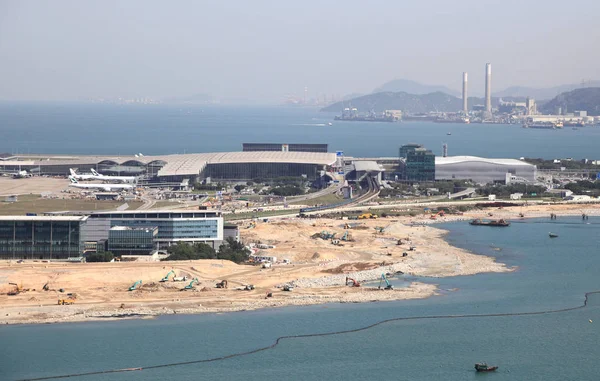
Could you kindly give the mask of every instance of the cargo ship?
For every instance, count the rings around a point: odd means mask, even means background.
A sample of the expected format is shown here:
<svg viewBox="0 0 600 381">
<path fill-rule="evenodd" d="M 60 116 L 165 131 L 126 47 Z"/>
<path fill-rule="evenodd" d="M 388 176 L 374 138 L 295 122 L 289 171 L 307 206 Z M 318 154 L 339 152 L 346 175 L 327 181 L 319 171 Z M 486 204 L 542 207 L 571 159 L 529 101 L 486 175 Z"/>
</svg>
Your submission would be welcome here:
<svg viewBox="0 0 600 381">
<path fill-rule="evenodd" d="M 399 118 L 391 113 L 375 113 L 373 110 L 366 115 L 359 115 L 357 108 L 345 108 L 340 116 L 335 116 L 333 120 L 348 121 L 376 122 L 396 122 L 400 120 Z"/>
<path fill-rule="evenodd" d="M 563 127 L 563 122 L 559 121 L 557 122 L 532 122 L 523 124 L 523 128 L 542 129 L 562 129 Z"/>
<path fill-rule="evenodd" d="M 511 224 L 503 219 L 496 220 L 486 221 L 479 219 L 475 219 L 471 221 L 470 220 L 470 225 L 479 226 L 486 226 L 503 227 L 507 227 Z"/>
</svg>

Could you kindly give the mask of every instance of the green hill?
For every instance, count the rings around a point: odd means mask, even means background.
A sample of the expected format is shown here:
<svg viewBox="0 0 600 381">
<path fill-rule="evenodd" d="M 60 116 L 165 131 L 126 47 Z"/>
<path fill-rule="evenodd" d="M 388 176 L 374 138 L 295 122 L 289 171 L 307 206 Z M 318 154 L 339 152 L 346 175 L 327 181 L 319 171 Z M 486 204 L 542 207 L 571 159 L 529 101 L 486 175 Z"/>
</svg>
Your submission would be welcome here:
<svg viewBox="0 0 600 381">
<path fill-rule="evenodd" d="M 549 114 L 555 114 L 561 107 L 562 112 L 587 111 L 588 115 L 592 116 L 596 116 L 600 115 L 600 87 L 593 87 L 589 88 L 582 88 L 560 94 L 550 101 L 542 105 L 540 111 Z"/>
<path fill-rule="evenodd" d="M 366 112 L 373 110 L 376 112 L 381 112 L 387 110 L 399 110 L 410 113 L 421 113 L 433 111 L 446 112 L 454 112 L 462 108 L 462 101 L 458 98 L 441 92 L 437 92 L 421 95 L 411 94 L 404 92 L 380 92 L 359 97 L 343 102 L 338 102 L 322 109 L 321 111 L 335 112 L 339 112 L 345 107 L 354 106 L 361 112 Z"/>
</svg>

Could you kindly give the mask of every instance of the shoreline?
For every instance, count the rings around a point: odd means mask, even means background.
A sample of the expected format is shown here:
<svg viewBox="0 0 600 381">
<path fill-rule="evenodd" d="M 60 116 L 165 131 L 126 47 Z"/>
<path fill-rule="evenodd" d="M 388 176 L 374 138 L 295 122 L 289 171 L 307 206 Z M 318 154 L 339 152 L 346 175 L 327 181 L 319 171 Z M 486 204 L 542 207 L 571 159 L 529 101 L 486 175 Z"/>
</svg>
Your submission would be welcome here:
<svg viewBox="0 0 600 381">
<path fill-rule="evenodd" d="M 249 266 L 241 266 L 218 260 L 147 263 L 69 265 L 52 263 L 21 266 L 39 279 L 41 274 L 54 274 L 55 279 L 76 278 L 66 290 L 77 288 L 77 282 L 91 274 L 123 271 L 122 279 L 132 278 L 129 273 L 143 274 L 152 279 L 158 279 L 171 266 L 180 270 L 186 269 L 203 280 L 202 284 L 194 290 L 183 293 L 174 293 L 184 284 L 169 282 L 165 284 L 152 282 L 139 291 L 123 292 L 123 281 L 109 284 L 94 284 L 94 292 L 82 289 L 83 299 L 70 306 L 58 306 L 54 303 L 48 304 L 43 291 L 26 292 L 16 297 L 0 296 L 0 302 L 5 301 L 0 324 L 49 324 L 94 321 L 144 319 L 174 314 L 227 313 L 273 308 L 342 303 L 362 303 L 422 299 L 440 295 L 436 284 L 413 281 L 405 287 L 385 291 L 370 287 L 345 287 L 345 277 L 351 277 L 360 282 L 377 282 L 381 273 L 393 274 L 400 273 L 416 277 L 439 278 L 493 272 L 514 272 L 518 267 L 508 267 L 491 256 L 482 255 L 452 246 L 444 239 L 449 231 L 435 227 L 438 223 L 461 221 L 478 217 L 488 211 L 479 211 L 437 220 L 415 217 L 379 219 L 378 224 L 389 223 L 386 234 L 398 236 L 410 233 L 410 242 L 417 245 L 416 252 L 404 257 L 388 253 L 397 247 L 385 246 L 388 254 L 374 245 L 392 239 L 366 231 L 363 235 L 367 245 L 368 256 L 362 251 L 351 252 L 344 257 L 334 251 L 334 247 L 321 240 L 305 241 L 311 243 L 310 252 L 317 250 L 322 258 L 309 260 L 302 251 L 297 254 L 294 266 L 278 266 L 268 271 Z M 527 210 L 523 219 L 539 218 L 554 213 L 560 216 L 581 216 L 581 209 L 563 207 L 557 210 L 536 205 Z M 269 237 L 284 234 L 279 224 L 264 224 L 264 229 L 257 234 L 258 228 L 243 232 L 250 241 L 253 235 L 264 237 L 265 242 L 269 242 Z M 254 291 L 220 290 L 213 288 L 214 280 L 228 278 L 234 287 L 251 281 L 257 286 Z M 494 218 L 515 219 L 509 217 L 519 212 L 509 208 L 494 211 Z M 306 229 L 306 221 L 281 222 L 288 228 Z M 6 269 L 17 270 L 19 265 L 0 266 L 0 278 L 5 277 Z M 285 292 L 280 289 L 282 282 L 296 286 L 293 292 Z M 600 216 L 600 209 L 594 208 L 585 212 L 591 216 Z M 325 220 L 319 223 L 332 225 L 339 221 Z M 265 292 L 273 292 L 273 298 L 266 298 Z M 308 229 L 322 230 L 322 226 Z M 368 220 L 364 225 L 376 223 Z M 283 252 L 287 248 L 280 242 Z"/>
</svg>

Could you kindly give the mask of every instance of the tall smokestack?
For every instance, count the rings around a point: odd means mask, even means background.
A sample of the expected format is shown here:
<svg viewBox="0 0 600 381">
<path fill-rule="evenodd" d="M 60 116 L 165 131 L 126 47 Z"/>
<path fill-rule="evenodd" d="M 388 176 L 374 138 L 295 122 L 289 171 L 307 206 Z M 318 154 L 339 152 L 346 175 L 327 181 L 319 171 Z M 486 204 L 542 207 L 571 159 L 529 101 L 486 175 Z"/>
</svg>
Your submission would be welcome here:
<svg viewBox="0 0 600 381">
<path fill-rule="evenodd" d="M 463 112 L 468 115 L 468 106 L 467 102 L 468 96 L 468 89 L 467 91 L 468 85 L 468 73 L 463 71 L 462 97 L 463 103 Z"/>
<path fill-rule="evenodd" d="M 491 114 L 492 109 L 491 102 L 491 63 L 487 63 L 486 66 L 485 88 L 485 100 L 486 112 Z"/>
</svg>

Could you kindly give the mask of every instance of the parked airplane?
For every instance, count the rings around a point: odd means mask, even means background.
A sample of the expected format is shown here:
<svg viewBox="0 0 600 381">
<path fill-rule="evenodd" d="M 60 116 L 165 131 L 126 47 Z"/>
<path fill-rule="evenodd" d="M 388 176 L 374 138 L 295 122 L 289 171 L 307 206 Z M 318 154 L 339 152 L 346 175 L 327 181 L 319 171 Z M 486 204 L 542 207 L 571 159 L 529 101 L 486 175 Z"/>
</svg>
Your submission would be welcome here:
<svg viewBox="0 0 600 381">
<path fill-rule="evenodd" d="M 136 178 L 137 177 L 131 176 L 109 176 L 100 174 L 92 168 L 91 171 L 95 177 L 94 178 L 94 179 L 110 181 L 133 182 L 135 182 Z"/>
<path fill-rule="evenodd" d="M 12 174 L 12 177 L 16 179 L 17 178 L 23 178 L 32 177 L 32 174 L 29 173 L 25 170 L 21 170 Z"/>
<path fill-rule="evenodd" d="M 70 182 L 69 186 L 84 189 L 97 189 L 106 191 L 125 190 L 129 190 L 133 189 L 133 186 L 129 184 L 82 184 L 77 181 L 73 176 L 69 176 Z"/>
<path fill-rule="evenodd" d="M 94 175 L 80 175 L 75 172 L 71 167 L 69 170 L 71 175 L 69 176 L 74 178 L 77 180 L 93 180 L 98 178 Z"/>
</svg>

